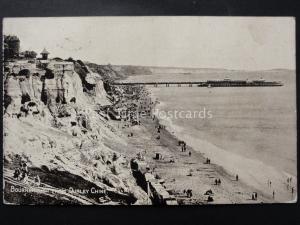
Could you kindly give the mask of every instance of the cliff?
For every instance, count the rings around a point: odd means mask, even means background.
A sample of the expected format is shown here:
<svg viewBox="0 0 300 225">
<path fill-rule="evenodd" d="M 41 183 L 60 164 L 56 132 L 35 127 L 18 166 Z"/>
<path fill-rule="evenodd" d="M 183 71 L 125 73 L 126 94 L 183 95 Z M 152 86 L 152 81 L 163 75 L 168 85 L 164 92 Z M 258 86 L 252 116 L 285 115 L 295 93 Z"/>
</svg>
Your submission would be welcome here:
<svg viewBox="0 0 300 225">
<path fill-rule="evenodd" d="M 120 135 L 105 117 L 101 116 L 95 107 L 109 106 L 111 103 L 104 88 L 103 79 L 112 75 L 109 69 L 103 68 L 101 74 L 94 72 L 81 61 L 67 61 L 55 59 L 57 60 L 38 60 L 34 62 L 22 61 L 11 62 L 5 65 L 4 98 L 5 105 L 4 112 L 4 175 L 5 182 L 4 199 L 6 203 L 25 203 L 47 204 L 51 203 L 66 204 L 71 204 L 75 203 L 84 204 L 88 202 L 92 204 L 102 204 L 107 201 L 111 204 L 135 204 L 146 203 L 147 195 L 137 184 L 131 173 L 128 159 L 120 153 L 126 144 Z M 8 188 L 12 186 L 25 186 L 29 184 L 17 183 L 11 180 L 13 171 L 17 169 L 20 163 L 25 161 L 29 169 L 29 183 L 39 174 L 42 185 L 40 189 L 44 188 L 45 194 L 34 189 L 32 196 L 11 193 Z M 87 189 L 92 187 L 102 190 L 99 194 L 85 193 L 68 194 L 68 192 L 61 193 L 59 189 Z M 117 146 L 113 150 L 109 147 L 112 143 Z"/>
</svg>

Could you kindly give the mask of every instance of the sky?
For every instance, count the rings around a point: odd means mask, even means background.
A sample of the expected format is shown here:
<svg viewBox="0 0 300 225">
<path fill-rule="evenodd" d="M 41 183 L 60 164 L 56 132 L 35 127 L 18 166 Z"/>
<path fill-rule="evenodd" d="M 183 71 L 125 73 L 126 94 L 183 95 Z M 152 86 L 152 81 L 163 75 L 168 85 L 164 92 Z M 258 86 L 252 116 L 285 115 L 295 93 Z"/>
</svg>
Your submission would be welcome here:
<svg viewBox="0 0 300 225">
<path fill-rule="evenodd" d="M 291 17 L 164 17 L 65 17 L 5 18 L 3 22 L 3 33 L 7 35 L 17 35 L 21 42 L 21 50 L 32 50 L 40 53 L 45 47 L 50 53 L 50 57 L 72 58 L 102 64 L 155 66 L 234 69 L 249 70 L 259 70 L 280 68 L 289 69 L 295 69 L 295 20 Z"/>
</svg>

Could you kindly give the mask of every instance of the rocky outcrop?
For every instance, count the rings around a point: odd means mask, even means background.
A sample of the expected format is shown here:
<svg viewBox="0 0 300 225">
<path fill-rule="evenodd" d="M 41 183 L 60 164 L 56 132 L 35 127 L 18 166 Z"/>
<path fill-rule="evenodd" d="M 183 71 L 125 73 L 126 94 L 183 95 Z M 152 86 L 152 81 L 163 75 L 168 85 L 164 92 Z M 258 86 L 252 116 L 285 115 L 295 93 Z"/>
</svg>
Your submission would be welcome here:
<svg viewBox="0 0 300 225">
<path fill-rule="evenodd" d="M 9 72 L 5 81 L 5 108 L 7 113 L 19 113 L 22 105 L 23 104 L 30 101 L 35 101 L 39 106 L 42 103 L 47 106 L 53 116 L 67 117 L 70 116 L 71 112 L 65 112 L 70 107 L 62 106 L 60 105 L 68 105 L 73 98 L 73 104 L 84 106 L 87 103 L 93 104 L 106 105 L 110 104 L 103 86 L 103 82 L 100 75 L 91 71 L 91 70 L 80 61 L 79 62 L 55 61 L 49 61 L 46 68 L 42 69 L 29 63 L 19 62 L 12 63 L 7 67 Z"/>
</svg>

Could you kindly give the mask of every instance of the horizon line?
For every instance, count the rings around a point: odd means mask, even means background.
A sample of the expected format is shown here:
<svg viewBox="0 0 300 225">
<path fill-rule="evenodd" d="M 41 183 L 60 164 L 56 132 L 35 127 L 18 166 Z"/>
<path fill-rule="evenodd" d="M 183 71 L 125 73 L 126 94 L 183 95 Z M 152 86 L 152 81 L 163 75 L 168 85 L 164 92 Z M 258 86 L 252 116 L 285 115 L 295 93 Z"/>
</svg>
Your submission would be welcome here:
<svg viewBox="0 0 300 225">
<path fill-rule="evenodd" d="M 261 71 L 280 70 L 285 70 L 296 71 L 296 68 L 292 69 L 293 68 L 281 68 L 275 67 L 267 69 L 233 69 L 218 67 L 196 67 L 172 66 L 156 66 L 144 65 L 126 64 L 112 64 L 110 63 L 104 64 L 92 62 L 88 60 L 81 60 L 89 63 L 91 63 L 104 66 L 110 66 L 108 65 L 115 66 L 128 66 L 139 67 L 158 68 L 164 68 L 183 69 L 192 69 L 190 70 L 205 69 L 221 70 L 236 71 Z"/>
</svg>

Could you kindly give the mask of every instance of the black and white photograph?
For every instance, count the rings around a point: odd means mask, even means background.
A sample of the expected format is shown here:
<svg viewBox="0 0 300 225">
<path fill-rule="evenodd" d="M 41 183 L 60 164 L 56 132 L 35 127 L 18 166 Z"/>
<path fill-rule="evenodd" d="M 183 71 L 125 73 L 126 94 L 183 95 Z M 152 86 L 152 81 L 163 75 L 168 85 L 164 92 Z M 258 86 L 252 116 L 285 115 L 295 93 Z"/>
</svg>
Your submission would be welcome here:
<svg viewBox="0 0 300 225">
<path fill-rule="evenodd" d="M 207 205 L 297 203 L 297 118 L 296 95 L 296 26 L 294 17 L 188 16 L 76 16 L 70 17 L 5 17 L 3 21 L 3 205 L 162 205 L 166 207 L 177 205 Z"/>
</svg>

